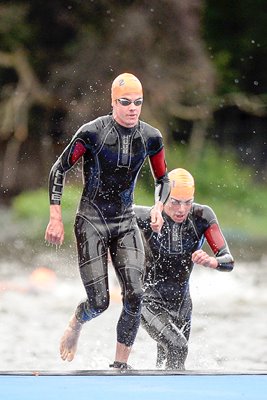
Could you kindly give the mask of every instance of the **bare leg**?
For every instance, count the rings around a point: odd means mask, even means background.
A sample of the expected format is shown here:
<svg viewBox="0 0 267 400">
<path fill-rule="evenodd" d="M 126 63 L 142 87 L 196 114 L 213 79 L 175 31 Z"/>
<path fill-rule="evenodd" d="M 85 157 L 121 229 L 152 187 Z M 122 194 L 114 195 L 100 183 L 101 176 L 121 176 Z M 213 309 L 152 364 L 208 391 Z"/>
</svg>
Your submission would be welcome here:
<svg viewBox="0 0 267 400">
<path fill-rule="evenodd" d="M 62 360 L 72 361 L 76 353 L 79 336 L 82 328 L 82 324 L 76 319 L 75 315 L 73 315 L 69 322 L 69 324 L 64 333 L 61 339 L 60 344 L 60 353 Z"/>
<path fill-rule="evenodd" d="M 116 351 L 115 360 L 113 364 L 109 365 L 112 369 L 117 370 L 133 369 L 127 364 L 127 363 L 129 355 L 131 351 L 131 347 L 125 345 L 121 343 L 117 342 Z"/>
<path fill-rule="evenodd" d="M 131 347 L 129 347 L 121 343 L 117 342 L 116 350 L 115 361 L 117 361 L 123 363 L 127 363 L 131 351 Z"/>
</svg>

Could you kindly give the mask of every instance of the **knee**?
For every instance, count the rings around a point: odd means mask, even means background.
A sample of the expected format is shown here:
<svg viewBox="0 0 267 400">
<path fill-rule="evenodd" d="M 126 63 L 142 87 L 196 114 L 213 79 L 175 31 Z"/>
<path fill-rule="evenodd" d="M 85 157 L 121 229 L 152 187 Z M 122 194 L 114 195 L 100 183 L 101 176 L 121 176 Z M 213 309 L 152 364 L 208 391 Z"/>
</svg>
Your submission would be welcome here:
<svg viewBox="0 0 267 400">
<path fill-rule="evenodd" d="M 136 290 L 126 292 L 125 296 L 124 297 L 124 305 L 128 311 L 134 314 L 141 314 L 141 309 L 143 296 L 143 292 L 142 288 L 138 289 L 134 289 Z"/>
<path fill-rule="evenodd" d="M 177 330 L 176 334 L 170 335 L 168 337 L 166 341 L 166 345 L 167 345 L 169 351 L 172 352 L 179 353 L 183 353 L 187 352 L 188 348 L 188 342 L 186 338 L 182 332 L 177 329 Z"/>
<path fill-rule="evenodd" d="M 90 308 L 93 315 L 93 318 L 96 317 L 101 314 L 106 310 L 108 309 L 109 305 L 109 296 L 102 297 L 100 296 L 96 296 L 96 298 L 88 301 L 89 305 L 89 309 Z"/>
<path fill-rule="evenodd" d="M 95 318 L 101 314 L 108 308 L 109 304 L 109 298 L 102 298 L 102 300 L 98 299 L 98 301 L 92 301 L 88 299 L 85 301 L 79 304 L 76 311 L 76 317 L 79 322 L 83 323 L 89 321 L 94 318 Z"/>
<path fill-rule="evenodd" d="M 167 345 L 168 351 L 171 354 L 177 354 L 182 355 L 187 354 L 188 350 L 188 343 L 183 341 L 175 344 L 170 344 L 170 343 Z"/>
</svg>

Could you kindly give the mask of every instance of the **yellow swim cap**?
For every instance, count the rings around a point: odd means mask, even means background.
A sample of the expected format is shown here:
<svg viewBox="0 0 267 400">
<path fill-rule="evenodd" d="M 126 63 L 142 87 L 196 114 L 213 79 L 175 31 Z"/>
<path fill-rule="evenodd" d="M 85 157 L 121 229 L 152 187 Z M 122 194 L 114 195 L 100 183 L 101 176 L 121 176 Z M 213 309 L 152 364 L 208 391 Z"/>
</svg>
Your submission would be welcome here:
<svg viewBox="0 0 267 400">
<path fill-rule="evenodd" d="M 117 99 L 122 97 L 126 94 L 129 94 L 134 93 L 140 95 L 140 97 L 143 97 L 143 94 L 142 85 L 138 78 L 133 75 L 134 74 L 128 73 L 122 73 L 124 74 L 120 74 L 117 78 L 116 77 L 112 84 L 111 91 L 112 104 Z"/>
<path fill-rule="evenodd" d="M 179 168 L 172 170 L 168 175 L 170 180 L 171 188 L 170 197 L 172 197 L 179 200 L 188 200 L 193 198 L 194 196 L 194 179 L 192 175 L 186 170 L 181 168 Z"/>
</svg>

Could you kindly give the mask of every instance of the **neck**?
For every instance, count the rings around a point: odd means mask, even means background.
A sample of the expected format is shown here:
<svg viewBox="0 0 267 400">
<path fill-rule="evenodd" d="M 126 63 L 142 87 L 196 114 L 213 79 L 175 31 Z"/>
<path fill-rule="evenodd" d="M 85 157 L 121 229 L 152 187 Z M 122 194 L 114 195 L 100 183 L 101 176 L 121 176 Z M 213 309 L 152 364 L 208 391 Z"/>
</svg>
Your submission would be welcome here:
<svg viewBox="0 0 267 400">
<path fill-rule="evenodd" d="M 137 124 L 130 126 L 125 125 L 117 121 L 116 117 L 113 115 L 113 118 L 115 122 L 118 126 L 122 128 L 131 130 L 135 128 L 138 124 Z"/>
</svg>

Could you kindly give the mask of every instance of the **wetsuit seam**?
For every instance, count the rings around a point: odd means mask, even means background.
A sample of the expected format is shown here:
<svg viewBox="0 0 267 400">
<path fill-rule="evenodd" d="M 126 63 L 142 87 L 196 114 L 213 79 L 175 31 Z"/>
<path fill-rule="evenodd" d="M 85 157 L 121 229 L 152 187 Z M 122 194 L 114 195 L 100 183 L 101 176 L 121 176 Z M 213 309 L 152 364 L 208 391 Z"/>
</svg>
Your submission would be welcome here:
<svg viewBox="0 0 267 400">
<path fill-rule="evenodd" d="M 86 265 L 90 263 L 94 262 L 99 259 L 100 259 L 108 253 L 106 252 L 96 257 L 92 258 L 91 258 L 83 263 L 79 264 L 79 267 L 82 268 Z"/>
<path fill-rule="evenodd" d="M 151 326 L 152 326 L 153 321 L 158 318 L 159 315 L 160 317 L 161 313 L 160 311 L 159 313 L 153 316 L 148 325 Z M 161 331 L 160 332 L 161 334 Z"/>
<path fill-rule="evenodd" d="M 145 129 L 140 126 L 140 129 L 138 130 L 140 134 L 140 137 L 143 143 L 144 148 L 146 153 L 146 157 L 148 155 L 147 142 L 144 138 L 142 130 L 143 132 L 144 130 Z"/>
<path fill-rule="evenodd" d="M 96 211 L 100 213 L 101 217 L 102 223 L 104 223 L 107 230 L 109 234 L 109 238 L 111 235 L 111 233 L 109 228 L 101 211 L 94 202 L 93 202 L 89 200 L 89 206 L 90 204 L 94 209 L 95 207 Z M 96 228 L 94 224 L 92 224 L 86 215 L 82 214 L 78 211 L 76 215 L 82 218 L 88 222 L 95 230 L 99 235 L 101 235 L 100 231 Z M 84 197 L 87 200 L 86 198 Z"/>
<path fill-rule="evenodd" d="M 105 246 L 105 242 L 103 238 L 100 236 L 102 236 L 100 231 L 91 223 L 87 217 L 81 214 L 77 213 L 77 217 L 78 216 L 86 221 L 97 233 L 102 244 Z M 82 246 L 89 241 L 88 240 L 88 239 L 82 243 Z M 107 254 L 107 253 L 106 251 L 103 255 Z"/>
<path fill-rule="evenodd" d="M 85 287 L 88 287 L 96 284 L 97 283 L 98 283 L 106 279 L 107 277 L 107 275 L 103 275 L 105 276 L 102 276 L 98 278 L 87 283 L 85 283 Z"/>
<path fill-rule="evenodd" d="M 198 240 L 202 239 L 201 238 L 201 234 L 199 237 L 199 235 L 194 222 L 193 216 L 189 216 L 188 219 L 189 223 L 190 222 L 193 229 L 195 233 Z"/>
</svg>

